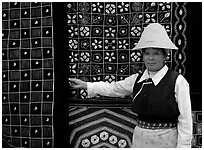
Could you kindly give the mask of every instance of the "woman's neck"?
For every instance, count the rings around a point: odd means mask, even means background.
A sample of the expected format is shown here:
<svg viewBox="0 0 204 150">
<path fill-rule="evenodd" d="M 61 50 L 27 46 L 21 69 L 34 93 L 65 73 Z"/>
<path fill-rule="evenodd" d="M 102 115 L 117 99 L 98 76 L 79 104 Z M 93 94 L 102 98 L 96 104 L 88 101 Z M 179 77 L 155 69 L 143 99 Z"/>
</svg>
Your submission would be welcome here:
<svg viewBox="0 0 204 150">
<path fill-rule="evenodd" d="M 148 71 L 149 78 L 151 78 L 159 71 L 151 72 L 153 71 Z"/>
<path fill-rule="evenodd" d="M 147 69 L 149 77 L 150 78 L 151 78 L 164 67 L 164 65 L 161 69 L 153 71 L 151 71 Z"/>
</svg>

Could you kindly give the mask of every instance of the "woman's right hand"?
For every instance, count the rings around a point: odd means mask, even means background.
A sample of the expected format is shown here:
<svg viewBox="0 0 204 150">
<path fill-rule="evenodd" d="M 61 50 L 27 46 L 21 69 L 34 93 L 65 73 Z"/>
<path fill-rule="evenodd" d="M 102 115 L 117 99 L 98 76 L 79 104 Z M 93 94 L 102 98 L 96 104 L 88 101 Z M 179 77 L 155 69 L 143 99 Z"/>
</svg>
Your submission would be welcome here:
<svg viewBox="0 0 204 150">
<path fill-rule="evenodd" d="M 69 82 L 71 87 L 74 89 L 87 89 L 87 82 L 83 81 L 79 79 L 73 78 L 69 78 Z"/>
</svg>

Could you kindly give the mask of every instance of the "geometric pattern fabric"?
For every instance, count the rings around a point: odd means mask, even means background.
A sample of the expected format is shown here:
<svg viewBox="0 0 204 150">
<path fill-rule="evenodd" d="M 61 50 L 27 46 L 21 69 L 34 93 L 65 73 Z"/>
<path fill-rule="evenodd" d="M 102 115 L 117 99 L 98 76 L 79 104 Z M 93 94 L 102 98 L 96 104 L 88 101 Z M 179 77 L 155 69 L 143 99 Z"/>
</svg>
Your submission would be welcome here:
<svg viewBox="0 0 204 150">
<path fill-rule="evenodd" d="M 127 148 L 131 147 L 132 140 L 132 136 L 134 131 L 134 129 L 137 124 L 136 119 L 135 121 L 136 116 L 131 111 L 128 107 L 122 108 L 124 107 L 116 108 L 118 107 L 113 108 L 109 107 L 104 108 L 92 107 L 83 107 L 77 106 L 79 107 L 70 106 L 69 111 L 69 117 L 70 119 L 69 124 L 71 132 L 70 133 L 70 143 L 71 147 L 80 148 L 103 148 L 101 147 L 110 148 Z M 192 111 L 193 121 L 193 134 L 192 147 L 196 147 L 198 148 L 202 146 L 202 111 Z"/>
<path fill-rule="evenodd" d="M 13 147 L 53 147 L 53 123 L 52 119 L 53 113 L 53 97 L 54 71 L 53 67 L 54 63 L 53 52 L 52 6 L 52 3 L 20 2 L 22 3 L 12 2 L 3 2 L 2 5 L 2 69 L 2 132 L 2 139 Z"/>
</svg>

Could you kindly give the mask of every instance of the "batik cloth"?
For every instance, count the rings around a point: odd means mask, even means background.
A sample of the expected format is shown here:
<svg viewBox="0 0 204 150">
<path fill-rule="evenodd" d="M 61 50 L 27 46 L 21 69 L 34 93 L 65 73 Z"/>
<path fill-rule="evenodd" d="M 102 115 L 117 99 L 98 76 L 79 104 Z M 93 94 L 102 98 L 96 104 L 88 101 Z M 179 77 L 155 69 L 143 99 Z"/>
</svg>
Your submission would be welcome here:
<svg viewBox="0 0 204 150">
<path fill-rule="evenodd" d="M 2 140 L 11 147 L 53 147 L 53 126 L 54 82 L 54 61 L 53 50 L 52 3 L 44 3 L 24 2 L 20 3 L 14 2 L 3 2 L 2 7 L 2 69 Z"/>
</svg>

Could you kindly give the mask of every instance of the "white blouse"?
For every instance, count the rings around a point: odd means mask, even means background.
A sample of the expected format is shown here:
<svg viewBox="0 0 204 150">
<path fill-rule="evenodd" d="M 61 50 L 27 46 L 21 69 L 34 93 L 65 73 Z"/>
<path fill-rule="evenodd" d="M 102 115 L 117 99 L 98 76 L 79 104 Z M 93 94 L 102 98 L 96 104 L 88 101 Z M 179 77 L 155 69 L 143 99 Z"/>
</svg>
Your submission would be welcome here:
<svg viewBox="0 0 204 150">
<path fill-rule="evenodd" d="M 175 89 L 175 97 L 178 104 L 178 109 L 179 107 L 180 114 L 178 118 L 178 127 L 177 125 L 178 133 L 178 140 L 177 147 L 191 147 L 192 131 L 193 126 L 192 125 L 192 118 L 191 105 L 190 96 L 189 85 L 185 78 L 181 75 L 179 75 L 176 80 Z M 87 90 L 88 96 L 89 98 L 97 96 L 101 96 L 118 97 L 132 96 L 134 83 L 138 76 L 138 74 L 133 74 L 123 80 L 109 83 L 100 81 L 101 82 L 87 82 Z M 152 77 L 153 82 L 156 86 L 168 71 L 168 67 L 166 65 Z M 138 82 L 140 82 L 150 77 L 147 70 L 145 70 L 142 76 Z"/>
</svg>

